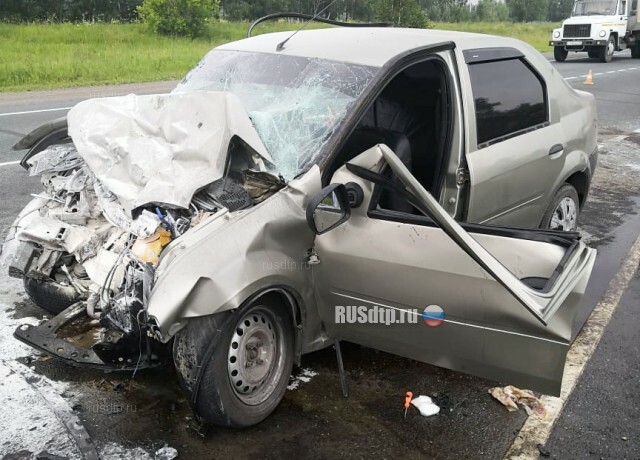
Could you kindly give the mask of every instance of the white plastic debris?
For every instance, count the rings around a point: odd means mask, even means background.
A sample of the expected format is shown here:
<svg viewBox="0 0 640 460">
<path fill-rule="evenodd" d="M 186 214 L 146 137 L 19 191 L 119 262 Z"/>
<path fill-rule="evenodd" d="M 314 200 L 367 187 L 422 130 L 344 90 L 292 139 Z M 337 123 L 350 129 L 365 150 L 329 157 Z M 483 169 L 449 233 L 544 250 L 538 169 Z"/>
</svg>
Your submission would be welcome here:
<svg viewBox="0 0 640 460">
<path fill-rule="evenodd" d="M 30 158 L 27 162 L 30 176 L 40 175 L 47 173 L 70 170 L 81 165 L 83 161 L 77 154 L 76 147 L 72 144 L 66 144 L 62 145 L 51 145 L 41 152 Z"/>
<path fill-rule="evenodd" d="M 163 447 L 155 452 L 155 460 L 172 460 L 178 457 L 178 452 L 175 448 L 169 447 L 166 443 Z"/>
<path fill-rule="evenodd" d="M 427 417 L 435 415 L 440 412 L 440 407 L 435 404 L 430 397 L 426 396 L 420 396 L 411 400 L 411 404 L 415 406 L 420 412 L 423 416 Z"/>
<path fill-rule="evenodd" d="M 317 372 L 307 368 L 301 370 L 299 374 L 295 376 L 292 376 L 288 386 L 287 387 L 288 390 L 295 390 L 302 384 L 310 382 L 312 378 L 318 375 Z"/>
</svg>

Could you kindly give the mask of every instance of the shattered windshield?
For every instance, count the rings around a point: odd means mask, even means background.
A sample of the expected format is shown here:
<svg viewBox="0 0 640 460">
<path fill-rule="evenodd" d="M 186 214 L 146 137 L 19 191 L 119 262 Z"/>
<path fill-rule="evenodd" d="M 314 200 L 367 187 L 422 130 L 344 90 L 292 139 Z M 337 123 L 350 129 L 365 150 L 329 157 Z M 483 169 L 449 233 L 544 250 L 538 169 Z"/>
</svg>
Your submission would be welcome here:
<svg viewBox="0 0 640 460">
<path fill-rule="evenodd" d="M 319 159 L 324 146 L 344 118 L 352 103 L 358 98 L 377 72 L 377 68 L 319 59 L 272 54 L 233 51 L 213 50 L 190 72 L 174 91 L 178 92 L 195 91 L 227 91 L 236 95 L 243 103 L 262 141 L 275 162 L 277 171 L 288 181 L 306 170 Z"/>
<path fill-rule="evenodd" d="M 572 16 L 604 15 L 612 15 L 616 14 L 618 0 L 580 0 L 576 2 Z"/>
</svg>

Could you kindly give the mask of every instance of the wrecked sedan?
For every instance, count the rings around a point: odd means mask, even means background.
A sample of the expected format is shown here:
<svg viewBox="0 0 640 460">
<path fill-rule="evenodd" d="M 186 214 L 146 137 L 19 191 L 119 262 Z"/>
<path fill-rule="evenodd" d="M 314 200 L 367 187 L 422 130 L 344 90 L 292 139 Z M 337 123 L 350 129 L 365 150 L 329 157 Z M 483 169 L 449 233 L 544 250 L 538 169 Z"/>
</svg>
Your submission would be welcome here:
<svg viewBox="0 0 640 460">
<path fill-rule="evenodd" d="M 21 325 L 14 336 L 34 347 L 76 365 L 128 370 L 152 366 L 172 358 L 196 414 L 210 423 L 241 428 L 264 420 L 282 400 L 292 368 L 305 354 L 346 340 L 435 365 L 558 395 L 573 323 L 595 259 L 595 251 L 585 246 L 576 232 L 513 228 L 517 226 L 539 227 L 558 191 L 572 187 L 573 213 L 586 196 L 595 147 L 593 98 L 571 90 L 540 54 L 518 41 L 487 36 L 407 29 L 330 29 L 302 31 L 281 46 L 288 34 L 269 34 L 221 46 L 208 54 L 171 94 L 86 100 L 72 109 L 65 121 L 51 123 L 21 141 L 19 147 L 31 149 L 23 161 L 31 175 L 40 175 L 44 189 L 22 212 L 9 233 L 2 256 L 10 275 L 23 278 L 31 299 L 57 316 L 38 326 Z M 341 321 L 336 310 L 347 305 L 400 312 L 416 318 L 427 305 L 440 305 L 447 315 L 443 325 L 429 329 L 420 321 L 368 324 Z M 484 65 L 510 70 L 533 86 L 518 100 L 519 86 L 504 73 L 504 103 L 473 92 Z M 562 217 L 571 229 L 574 215 Z"/>
</svg>

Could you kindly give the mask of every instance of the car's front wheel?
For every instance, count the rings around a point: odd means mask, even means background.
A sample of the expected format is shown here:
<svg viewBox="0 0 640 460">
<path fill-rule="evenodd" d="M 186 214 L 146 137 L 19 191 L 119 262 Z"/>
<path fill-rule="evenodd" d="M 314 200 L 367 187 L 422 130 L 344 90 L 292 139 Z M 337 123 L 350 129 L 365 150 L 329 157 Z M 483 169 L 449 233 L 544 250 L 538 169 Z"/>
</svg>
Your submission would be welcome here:
<svg viewBox="0 0 640 460">
<path fill-rule="evenodd" d="M 31 300 L 39 307 L 51 313 L 56 315 L 82 299 L 74 287 L 68 284 L 64 284 L 54 279 L 39 279 L 27 277 L 24 280 L 24 287 L 25 291 Z"/>
<path fill-rule="evenodd" d="M 554 56 L 555 60 L 559 62 L 563 62 L 566 61 L 568 55 L 568 51 L 562 46 L 558 46 L 554 47 Z"/>
<path fill-rule="evenodd" d="M 636 59 L 640 59 L 640 41 L 633 46 L 631 48 L 631 52 L 632 58 Z"/>
<path fill-rule="evenodd" d="M 294 338 L 291 318 L 286 305 L 258 301 L 252 305 L 234 312 L 193 320 L 176 337 L 174 344 L 174 360 L 184 386 L 190 395 L 194 410 L 204 420 L 215 425 L 240 428 L 254 425 L 262 421 L 278 406 L 284 395 L 293 366 Z"/>
<path fill-rule="evenodd" d="M 575 231 L 577 228 L 577 224 L 579 212 L 579 197 L 575 188 L 569 184 L 564 184 L 557 192 L 542 219 L 541 228 L 546 229 L 568 231 Z"/>
</svg>

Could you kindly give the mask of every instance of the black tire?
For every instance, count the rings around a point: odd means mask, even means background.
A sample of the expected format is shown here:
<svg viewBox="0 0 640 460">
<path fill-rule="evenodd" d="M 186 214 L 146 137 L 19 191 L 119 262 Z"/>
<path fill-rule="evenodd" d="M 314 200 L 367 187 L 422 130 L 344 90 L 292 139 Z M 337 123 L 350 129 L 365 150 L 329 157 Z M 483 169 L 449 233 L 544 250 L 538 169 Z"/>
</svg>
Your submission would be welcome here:
<svg viewBox="0 0 640 460">
<path fill-rule="evenodd" d="M 61 284 L 51 279 L 43 280 L 28 277 L 24 279 L 24 285 L 25 291 L 29 297 L 36 305 L 45 310 L 56 315 L 82 299 L 73 286 Z"/>
<path fill-rule="evenodd" d="M 173 351 L 175 365 L 182 385 L 188 394 L 195 413 L 205 421 L 218 426 L 242 428 L 260 423 L 276 409 L 283 397 L 292 371 L 294 356 L 294 337 L 291 317 L 286 306 L 264 301 L 260 299 L 251 305 L 234 312 L 228 312 L 190 320 L 187 326 L 176 335 Z M 257 327 L 264 326 L 262 317 L 272 325 L 272 330 L 277 344 L 275 348 L 278 353 L 273 356 L 272 365 L 264 378 L 265 383 L 259 385 L 261 398 L 249 401 L 237 393 L 243 388 L 234 389 L 231 374 L 234 370 L 230 361 L 230 354 L 243 349 L 235 340 L 239 329 L 244 326 L 247 317 L 251 322 L 257 319 Z M 235 366 L 241 366 L 241 358 Z M 198 372 L 202 374 L 198 382 Z"/>
<path fill-rule="evenodd" d="M 603 63 L 608 63 L 612 61 L 615 50 L 616 43 L 615 36 L 611 36 L 608 41 L 607 46 L 601 47 L 598 51 L 599 55 L 598 56 L 599 60 Z"/>
<path fill-rule="evenodd" d="M 636 59 L 640 59 L 640 41 L 633 46 L 631 48 L 631 52 L 632 58 Z"/>
<path fill-rule="evenodd" d="M 588 57 L 594 59 L 599 58 L 599 51 L 595 50 L 591 50 L 593 51 L 588 51 Z"/>
<path fill-rule="evenodd" d="M 555 48 L 554 46 L 554 59 L 558 62 L 565 62 L 567 58 L 568 54 L 568 52 L 564 47 L 560 46 L 556 46 Z"/>
<path fill-rule="evenodd" d="M 577 228 L 577 222 L 580 210 L 579 203 L 579 197 L 575 188 L 571 185 L 565 183 L 556 193 L 545 213 L 543 216 L 540 228 L 543 229 L 549 229 L 569 231 L 575 231 Z M 574 202 L 575 219 L 570 219 L 576 223 L 570 228 L 557 228 L 552 224 L 554 217 L 559 209 L 560 205 L 565 199 L 569 199 Z"/>
</svg>

